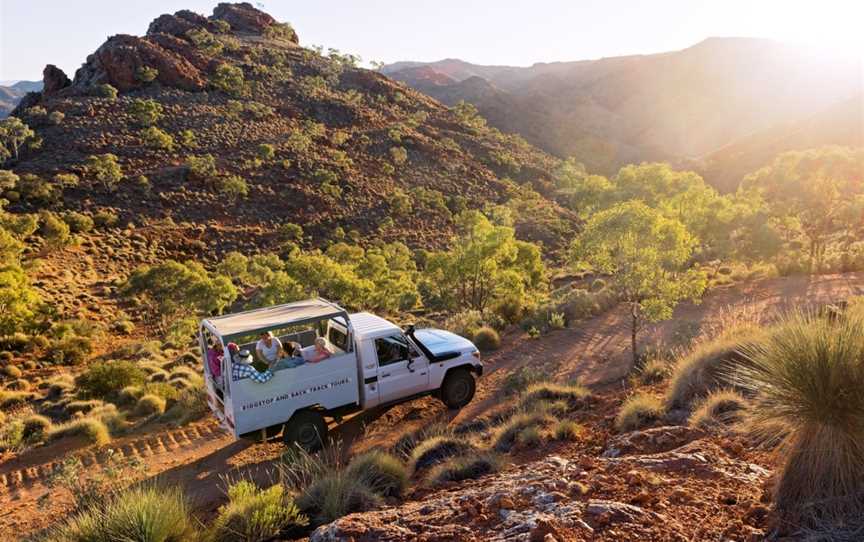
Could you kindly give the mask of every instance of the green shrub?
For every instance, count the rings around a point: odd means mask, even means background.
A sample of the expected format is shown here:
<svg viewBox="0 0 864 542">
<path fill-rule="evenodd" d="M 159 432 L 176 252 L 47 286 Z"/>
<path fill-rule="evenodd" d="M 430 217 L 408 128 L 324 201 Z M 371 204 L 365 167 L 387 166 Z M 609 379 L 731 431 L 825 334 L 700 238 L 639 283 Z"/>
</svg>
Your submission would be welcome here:
<svg viewBox="0 0 864 542">
<path fill-rule="evenodd" d="M 87 443 L 97 445 L 103 445 L 109 443 L 111 439 L 110 433 L 105 423 L 98 419 L 85 417 L 60 425 L 56 425 L 47 432 L 47 440 L 57 440 L 72 437 L 82 437 Z"/>
<path fill-rule="evenodd" d="M 54 213 L 43 210 L 40 214 L 40 233 L 45 241 L 47 246 L 56 249 L 67 245 L 71 242 L 70 228 L 63 220 Z"/>
<path fill-rule="evenodd" d="M 70 230 L 74 233 L 86 233 L 91 231 L 94 226 L 94 222 L 92 218 L 87 215 L 73 211 L 68 211 L 63 214 L 63 219 L 69 227 Z"/>
<path fill-rule="evenodd" d="M 283 487 L 275 485 L 265 490 L 259 488 L 249 481 L 239 481 L 228 488 L 228 503 L 219 508 L 218 515 L 204 539 L 214 542 L 231 542 L 241 540 L 247 542 L 259 542 L 284 537 L 293 538 L 291 534 L 299 534 L 298 529 L 307 525 L 309 520 L 298 509 L 291 498 L 285 494 Z"/>
<path fill-rule="evenodd" d="M 262 160 L 267 161 L 272 160 L 275 156 L 275 148 L 273 145 L 264 143 L 257 146 L 256 151 L 257 156 Z"/>
<path fill-rule="evenodd" d="M 88 175 L 103 185 L 106 190 L 111 191 L 115 190 L 120 181 L 123 179 L 123 172 L 114 154 L 107 153 L 105 154 L 89 156 L 85 165 Z"/>
<path fill-rule="evenodd" d="M 108 228 L 116 226 L 119 221 L 118 215 L 110 210 L 106 209 L 101 209 L 94 214 L 93 219 L 96 226 L 104 228 Z"/>
<path fill-rule="evenodd" d="M 554 312 L 550 314 L 548 325 L 550 329 L 564 329 L 566 326 L 566 322 L 564 313 L 558 313 Z"/>
<path fill-rule="evenodd" d="M 52 111 L 48 116 L 49 122 L 54 125 L 60 125 L 65 118 L 65 114 L 60 111 Z"/>
<path fill-rule="evenodd" d="M 223 50 L 223 44 L 212 34 L 204 28 L 192 28 L 186 32 L 186 36 L 199 51 L 211 56 L 219 56 Z"/>
<path fill-rule="evenodd" d="M 493 351 L 500 348 L 501 342 L 500 337 L 497 331 L 490 327 L 481 327 L 475 334 L 473 338 L 474 344 L 482 351 Z"/>
<path fill-rule="evenodd" d="M 53 340 L 50 349 L 48 353 L 53 361 L 60 364 L 77 365 L 86 360 L 92 352 L 93 348 L 92 339 L 88 337 L 84 337 L 72 334 L 69 334 Z"/>
<path fill-rule="evenodd" d="M 13 420 L 0 425 L 0 451 L 16 450 L 21 448 L 25 445 L 24 430 L 24 423 L 20 420 Z"/>
<path fill-rule="evenodd" d="M 112 101 L 117 99 L 118 94 L 118 90 L 110 84 L 101 84 L 94 87 L 93 92 L 95 96 L 106 98 Z"/>
<path fill-rule="evenodd" d="M 302 226 L 292 223 L 282 223 L 279 227 L 277 231 L 279 238 L 284 242 L 291 242 L 298 243 L 302 242 L 304 232 Z"/>
<path fill-rule="evenodd" d="M 197 156 L 193 155 L 186 156 L 186 166 L 191 174 L 198 180 L 207 181 L 216 177 L 218 173 L 215 158 L 210 154 Z"/>
<path fill-rule="evenodd" d="M 665 409 L 661 400 L 655 396 L 643 393 L 639 393 L 628 398 L 622 405 L 615 420 L 615 427 L 620 432 L 627 432 L 642 428 L 655 422 L 661 419 L 665 413 Z"/>
<path fill-rule="evenodd" d="M 381 504 L 381 497 L 375 493 L 361 480 L 347 476 L 344 472 L 338 472 L 319 478 L 305 488 L 297 498 L 296 503 L 302 511 L 311 516 L 316 524 L 326 524 L 350 513 L 361 512 L 373 509 Z"/>
<path fill-rule="evenodd" d="M 41 440 L 50 430 L 52 426 L 51 420 L 45 416 L 34 414 L 27 417 L 22 420 L 23 426 L 23 430 L 22 435 L 24 439 L 32 442 Z"/>
<path fill-rule="evenodd" d="M 455 314 L 447 319 L 444 325 L 445 328 L 457 334 L 467 338 L 473 338 L 476 333 L 483 325 L 483 315 L 478 311 L 470 310 Z"/>
<path fill-rule="evenodd" d="M 402 217 L 408 216 L 413 210 L 413 204 L 409 195 L 399 188 L 398 187 L 388 192 L 386 199 L 392 215 Z"/>
<path fill-rule="evenodd" d="M 246 87 L 245 78 L 241 68 L 227 64 L 220 64 L 210 77 L 210 82 L 213 87 L 226 93 L 233 96 L 238 96 L 244 94 Z"/>
<path fill-rule="evenodd" d="M 154 81 L 158 76 L 158 69 L 147 66 L 140 66 L 136 71 L 135 76 L 137 80 L 143 83 L 150 83 Z"/>
<path fill-rule="evenodd" d="M 696 400 L 705 396 L 712 391 L 728 385 L 724 376 L 739 366 L 743 360 L 741 351 L 751 345 L 757 344 L 764 340 L 766 333 L 762 328 L 747 323 L 740 325 L 735 325 L 721 333 L 716 337 L 696 342 L 692 349 L 675 363 L 666 399 L 667 407 L 672 408 L 688 408 Z"/>
<path fill-rule="evenodd" d="M 864 390 L 864 314 L 853 310 L 841 318 L 820 317 L 814 314 L 796 314 L 783 321 L 762 342 L 745 346 L 742 350 L 747 362 L 736 369 L 735 382 L 753 397 L 749 420 L 760 436 L 781 445 L 778 456 L 782 460 L 775 474 L 775 507 L 781 519 L 797 526 L 812 526 L 821 521 L 839 527 L 859 524 L 864 510 L 864 496 L 860 493 L 864 483 Z"/>
<path fill-rule="evenodd" d="M 443 435 L 430 438 L 418 444 L 412 452 L 410 464 L 410 472 L 415 473 L 427 469 L 451 457 L 469 454 L 476 451 L 476 447 L 467 440 L 467 439 L 455 436 L 447 436 Z"/>
<path fill-rule="evenodd" d="M 248 184 L 245 179 L 237 175 L 223 175 L 214 179 L 214 186 L 218 194 L 224 196 L 231 201 L 235 201 L 238 199 L 248 197 L 249 189 Z"/>
<path fill-rule="evenodd" d="M 552 433 L 555 439 L 559 441 L 576 441 L 584 432 L 584 428 L 577 423 L 571 420 L 559 420 L 553 427 Z"/>
<path fill-rule="evenodd" d="M 175 542 L 197 540 L 198 534 L 187 502 L 180 489 L 160 489 L 152 486 L 130 488 L 117 494 L 110 494 L 91 504 L 65 521 L 52 535 L 51 539 L 59 541 L 104 542 L 118 541 Z"/>
<path fill-rule="evenodd" d="M 404 464 L 397 458 L 385 452 L 372 450 L 354 458 L 346 469 L 345 475 L 361 480 L 374 492 L 384 497 L 400 497 L 408 484 L 408 473 Z"/>
<path fill-rule="evenodd" d="M 150 99 L 134 99 L 127 110 L 129 114 L 133 116 L 138 123 L 144 126 L 151 126 L 158 122 L 163 117 L 163 106 L 157 101 Z"/>
<path fill-rule="evenodd" d="M 487 452 L 476 455 L 455 457 L 449 459 L 443 463 L 433 466 L 427 476 L 428 484 L 434 486 L 449 482 L 457 482 L 465 480 L 479 478 L 485 475 L 497 472 L 503 467 L 504 462 L 500 455 L 492 452 Z"/>
<path fill-rule="evenodd" d="M 141 139 L 146 146 L 155 149 L 171 151 L 174 149 L 175 145 L 174 139 L 170 134 L 159 128 L 154 126 L 150 126 L 140 131 Z"/>
<path fill-rule="evenodd" d="M 156 394 L 146 394 L 138 399 L 134 411 L 137 416 L 147 416 L 164 413 L 166 405 L 166 400 Z"/>
<path fill-rule="evenodd" d="M 747 408 L 747 400 L 739 393 L 733 390 L 721 389 L 712 392 L 697 404 L 688 421 L 689 425 L 701 428 L 709 428 L 715 426 L 723 425 L 737 421 L 741 418 L 743 413 Z"/>
<path fill-rule="evenodd" d="M 532 427 L 539 429 L 547 427 L 553 424 L 556 420 L 554 417 L 542 412 L 528 413 L 517 414 L 511 417 L 506 423 L 501 426 L 493 437 L 492 447 L 495 451 L 502 452 L 509 452 L 517 442 L 519 435 L 526 429 Z"/>
<path fill-rule="evenodd" d="M 75 380 L 80 392 L 85 397 L 103 398 L 116 395 L 119 391 L 128 386 L 144 384 L 145 374 L 143 370 L 135 364 L 129 361 L 114 361 L 112 362 L 101 362 L 92 364 Z"/>
</svg>

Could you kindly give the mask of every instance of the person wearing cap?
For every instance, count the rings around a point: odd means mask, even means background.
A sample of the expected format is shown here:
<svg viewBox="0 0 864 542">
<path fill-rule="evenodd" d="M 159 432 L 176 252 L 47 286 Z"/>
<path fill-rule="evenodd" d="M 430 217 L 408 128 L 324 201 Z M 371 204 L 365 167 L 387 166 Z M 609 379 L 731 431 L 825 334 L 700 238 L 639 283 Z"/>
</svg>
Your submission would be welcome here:
<svg viewBox="0 0 864 542">
<path fill-rule="evenodd" d="M 264 383 L 273 378 L 274 374 L 269 368 L 261 373 L 252 366 L 253 360 L 252 354 L 247 350 L 241 350 L 235 357 L 232 367 L 232 380 L 237 381 L 246 378 L 248 378 L 258 383 Z"/>
</svg>

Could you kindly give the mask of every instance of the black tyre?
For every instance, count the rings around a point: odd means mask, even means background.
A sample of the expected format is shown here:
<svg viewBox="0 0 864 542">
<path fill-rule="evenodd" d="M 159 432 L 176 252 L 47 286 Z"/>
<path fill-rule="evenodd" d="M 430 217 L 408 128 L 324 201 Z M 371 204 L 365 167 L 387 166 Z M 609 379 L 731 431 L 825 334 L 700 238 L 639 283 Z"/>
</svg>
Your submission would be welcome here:
<svg viewBox="0 0 864 542">
<path fill-rule="evenodd" d="M 321 449 L 327 440 L 328 428 L 322 415 L 314 411 L 304 410 L 294 414 L 291 419 L 285 426 L 283 435 L 283 439 L 286 445 L 298 445 L 308 452 L 313 452 Z"/>
<path fill-rule="evenodd" d="M 473 398 L 475 392 L 476 386 L 475 380 L 472 374 L 467 370 L 457 370 L 449 373 L 446 377 L 440 389 L 440 398 L 445 405 L 451 409 L 459 409 L 467 405 Z"/>
</svg>

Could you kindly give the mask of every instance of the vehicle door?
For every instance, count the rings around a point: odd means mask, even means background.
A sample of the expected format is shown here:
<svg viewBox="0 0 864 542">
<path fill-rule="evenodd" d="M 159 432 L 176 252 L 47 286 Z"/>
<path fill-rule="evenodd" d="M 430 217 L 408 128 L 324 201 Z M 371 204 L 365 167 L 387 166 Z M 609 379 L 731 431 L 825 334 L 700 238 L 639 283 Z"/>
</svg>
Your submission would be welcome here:
<svg viewBox="0 0 864 542">
<path fill-rule="evenodd" d="M 429 380 L 429 362 L 407 339 L 401 332 L 375 339 L 375 347 L 378 363 L 378 378 L 380 399 L 381 403 L 393 401 L 428 390 Z"/>
</svg>

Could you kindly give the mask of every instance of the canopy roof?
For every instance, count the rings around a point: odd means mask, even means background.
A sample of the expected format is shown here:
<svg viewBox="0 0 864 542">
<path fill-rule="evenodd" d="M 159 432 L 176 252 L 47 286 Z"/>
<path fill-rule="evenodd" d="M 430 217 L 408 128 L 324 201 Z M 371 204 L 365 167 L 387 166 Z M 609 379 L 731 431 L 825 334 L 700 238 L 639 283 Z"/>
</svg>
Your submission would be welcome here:
<svg viewBox="0 0 864 542">
<path fill-rule="evenodd" d="M 224 339 L 230 337 L 258 332 L 263 332 L 284 327 L 317 321 L 337 316 L 347 317 L 346 311 L 334 303 L 319 298 L 268 307 L 207 319 L 205 322 Z"/>
</svg>

